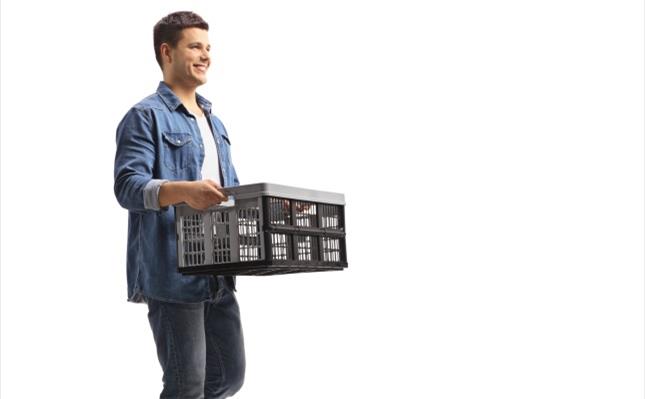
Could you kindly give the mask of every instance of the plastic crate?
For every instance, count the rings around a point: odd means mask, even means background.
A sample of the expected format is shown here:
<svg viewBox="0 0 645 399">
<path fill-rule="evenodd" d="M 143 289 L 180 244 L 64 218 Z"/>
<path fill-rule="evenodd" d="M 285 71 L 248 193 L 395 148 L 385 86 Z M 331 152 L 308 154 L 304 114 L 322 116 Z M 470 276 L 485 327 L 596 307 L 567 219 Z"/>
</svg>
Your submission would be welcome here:
<svg viewBox="0 0 645 399">
<path fill-rule="evenodd" d="M 347 266 L 345 236 L 344 195 L 267 183 L 259 183 L 223 189 L 229 197 L 229 201 L 203 211 L 196 210 L 185 204 L 175 205 L 175 217 L 177 237 L 178 271 L 183 274 L 254 275 L 266 275 L 336 270 L 341 270 Z"/>
</svg>

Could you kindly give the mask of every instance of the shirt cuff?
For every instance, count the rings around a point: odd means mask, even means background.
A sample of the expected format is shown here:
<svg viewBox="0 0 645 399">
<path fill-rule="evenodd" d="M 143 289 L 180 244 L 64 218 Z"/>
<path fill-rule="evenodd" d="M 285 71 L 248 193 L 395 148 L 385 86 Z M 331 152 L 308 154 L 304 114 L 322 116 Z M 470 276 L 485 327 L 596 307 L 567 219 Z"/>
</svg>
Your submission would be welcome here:
<svg viewBox="0 0 645 399">
<path fill-rule="evenodd" d="M 146 185 L 143 190 L 144 207 L 149 210 L 159 211 L 160 210 L 167 210 L 168 206 L 161 208 L 159 205 L 159 195 L 160 187 L 163 183 L 169 181 L 165 179 L 151 179 Z"/>
</svg>

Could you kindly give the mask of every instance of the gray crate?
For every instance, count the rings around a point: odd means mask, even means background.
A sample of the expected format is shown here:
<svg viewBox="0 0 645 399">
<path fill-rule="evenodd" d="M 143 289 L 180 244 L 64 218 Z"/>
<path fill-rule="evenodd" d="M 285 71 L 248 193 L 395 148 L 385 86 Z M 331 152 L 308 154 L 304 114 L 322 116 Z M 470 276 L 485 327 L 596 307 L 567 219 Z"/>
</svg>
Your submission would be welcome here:
<svg viewBox="0 0 645 399">
<path fill-rule="evenodd" d="M 184 274 L 261 275 L 334 270 L 341 270 L 347 266 L 345 238 L 344 195 L 267 183 L 259 183 L 248 185 L 225 188 L 230 201 L 203 211 L 194 210 L 185 204 L 175 205 L 175 215 L 177 238 L 178 270 Z"/>
</svg>

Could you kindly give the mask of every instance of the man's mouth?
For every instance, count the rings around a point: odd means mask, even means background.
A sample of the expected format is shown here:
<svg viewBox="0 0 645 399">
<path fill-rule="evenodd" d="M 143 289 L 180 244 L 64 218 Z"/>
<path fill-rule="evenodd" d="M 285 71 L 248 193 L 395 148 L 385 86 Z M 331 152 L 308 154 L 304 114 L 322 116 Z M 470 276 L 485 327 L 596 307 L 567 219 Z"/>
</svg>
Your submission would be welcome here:
<svg viewBox="0 0 645 399">
<path fill-rule="evenodd" d="M 193 66 L 197 69 L 202 72 L 206 72 L 207 66 L 203 64 L 194 64 Z"/>
</svg>

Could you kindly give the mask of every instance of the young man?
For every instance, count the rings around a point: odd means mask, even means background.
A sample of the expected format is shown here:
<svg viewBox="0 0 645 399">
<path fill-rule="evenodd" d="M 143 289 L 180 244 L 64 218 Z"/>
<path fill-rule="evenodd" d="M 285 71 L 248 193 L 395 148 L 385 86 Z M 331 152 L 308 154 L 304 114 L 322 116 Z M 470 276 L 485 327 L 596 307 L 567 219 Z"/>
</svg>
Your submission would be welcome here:
<svg viewBox="0 0 645 399">
<path fill-rule="evenodd" d="M 235 278 L 219 276 L 185 276 L 178 273 L 173 204 L 184 202 L 196 209 L 204 209 L 228 199 L 220 188 L 239 184 L 231 159 L 229 137 L 220 120 L 211 113 L 211 103 L 195 91 L 197 87 L 206 83 L 206 74 L 211 65 L 208 25 L 202 18 L 191 12 L 175 12 L 161 19 L 154 28 L 155 55 L 164 76 L 156 92 L 133 106 L 117 126 L 114 191 L 119 204 L 129 211 L 127 258 L 128 301 L 146 302 L 149 309 L 148 315 L 163 373 L 162 398 L 223 398 L 231 396 L 242 387 L 245 370 L 245 355 L 239 309 L 235 295 Z"/>
</svg>

